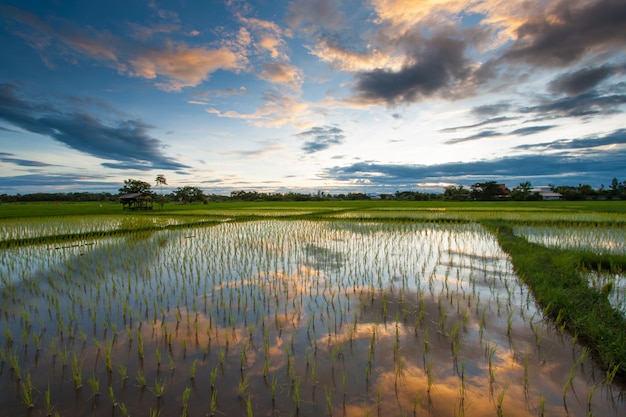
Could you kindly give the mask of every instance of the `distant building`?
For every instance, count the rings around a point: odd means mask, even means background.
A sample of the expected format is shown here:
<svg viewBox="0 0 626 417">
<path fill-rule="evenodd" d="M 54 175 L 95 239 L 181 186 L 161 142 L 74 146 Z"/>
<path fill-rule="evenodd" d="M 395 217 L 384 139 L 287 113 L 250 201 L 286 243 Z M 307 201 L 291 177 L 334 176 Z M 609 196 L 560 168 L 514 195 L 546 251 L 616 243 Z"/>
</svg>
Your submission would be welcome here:
<svg viewBox="0 0 626 417">
<path fill-rule="evenodd" d="M 551 187 L 547 186 L 538 186 L 531 189 L 531 193 L 539 193 L 541 196 L 543 200 L 559 200 L 562 198 L 562 194 L 558 193 L 552 191 Z"/>
</svg>

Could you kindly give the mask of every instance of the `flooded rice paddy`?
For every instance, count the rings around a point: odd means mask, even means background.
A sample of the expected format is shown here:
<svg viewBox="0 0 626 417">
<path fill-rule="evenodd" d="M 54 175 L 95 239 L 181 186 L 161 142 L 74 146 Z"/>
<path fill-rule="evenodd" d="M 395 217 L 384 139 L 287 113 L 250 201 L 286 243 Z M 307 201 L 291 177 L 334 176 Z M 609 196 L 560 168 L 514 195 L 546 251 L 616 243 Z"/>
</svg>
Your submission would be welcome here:
<svg viewBox="0 0 626 417">
<path fill-rule="evenodd" d="M 385 223 L 269 220 L 224 224 L 202 228 L 135 233 L 116 238 L 6 249 L 1 253 L 2 305 L 0 321 L 0 415 L 119 416 L 239 416 L 394 416 L 411 415 L 452 416 L 474 415 L 539 416 L 623 416 L 626 406 L 622 389 L 613 383 L 611 374 L 597 369 L 586 349 L 545 319 L 492 236 L 477 224 Z"/>
</svg>

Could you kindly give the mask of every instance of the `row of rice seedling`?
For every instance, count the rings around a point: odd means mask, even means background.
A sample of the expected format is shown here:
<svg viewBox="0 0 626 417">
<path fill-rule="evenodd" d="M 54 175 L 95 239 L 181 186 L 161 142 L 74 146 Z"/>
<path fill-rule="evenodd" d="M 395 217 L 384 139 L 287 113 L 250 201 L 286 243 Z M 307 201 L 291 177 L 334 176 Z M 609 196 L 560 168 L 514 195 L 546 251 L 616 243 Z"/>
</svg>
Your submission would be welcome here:
<svg viewBox="0 0 626 417">
<path fill-rule="evenodd" d="M 596 227 L 592 228 L 582 227 L 577 228 L 567 227 L 540 227 L 518 226 L 513 228 L 515 234 L 523 237 L 527 240 L 532 242 L 539 243 L 546 246 L 584 251 L 590 251 L 599 254 L 626 254 L 626 228 L 621 227 L 605 228 L 600 228 Z"/>
<path fill-rule="evenodd" d="M 0 396 L 0 410 L 7 414 L 56 412 L 63 416 L 92 414 L 153 415 L 266 415 L 270 414 L 331 415 L 430 414 L 448 416 L 485 414 L 514 415 L 589 414 L 618 415 L 624 400 L 616 398 L 611 376 L 598 371 L 577 344 L 542 318 L 526 288 L 519 283 L 508 260 L 492 236 L 477 224 L 436 224 L 269 220 L 240 223 L 226 223 L 207 228 L 131 233 L 123 237 L 96 240 L 93 244 L 50 251 L 47 246 L 30 246 L 26 252 L 6 252 L 0 316 L 0 381 L 5 389 Z"/>
<path fill-rule="evenodd" d="M 194 217 L 184 216 L 150 216 L 145 214 L 123 215 L 94 216 L 57 217 L 43 218 L 13 219 L 0 221 L 0 241 L 17 240 L 40 237 L 66 235 L 77 235 L 98 232 L 107 232 L 117 230 L 129 230 L 145 228 L 164 228 L 169 226 L 195 222 L 207 219 L 207 215 Z"/>
</svg>

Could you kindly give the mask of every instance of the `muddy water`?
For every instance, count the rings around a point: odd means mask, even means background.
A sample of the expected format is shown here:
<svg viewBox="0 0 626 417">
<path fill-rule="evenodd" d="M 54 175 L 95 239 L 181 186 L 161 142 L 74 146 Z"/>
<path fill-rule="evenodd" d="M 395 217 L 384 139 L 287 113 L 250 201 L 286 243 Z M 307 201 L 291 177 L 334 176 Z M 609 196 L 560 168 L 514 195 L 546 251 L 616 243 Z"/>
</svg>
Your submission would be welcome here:
<svg viewBox="0 0 626 417">
<path fill-rule="evenodd" d="M 46 415 L 46 391 L 50 391 L 51 408 L 62 416 L 115 415 L 149 416 L 151 411 L 163 415 L 350 416 L 403 415 L 459 416 L 463 415 L 550 416 L 624 416 L 623 388 L 611 383 L 580 345 L 545 320 L 492 237 L 476 225 L 389 224 L 266 221 L 223 225 L 204 229 L 136 235 L 63 250 L 29 249 L 28 261 L 15 254 L 4 258 L 1 322 L 0 415 Z M 28 391 L 32 393 L 34 408 L 27 408 Z"/>
</svg>

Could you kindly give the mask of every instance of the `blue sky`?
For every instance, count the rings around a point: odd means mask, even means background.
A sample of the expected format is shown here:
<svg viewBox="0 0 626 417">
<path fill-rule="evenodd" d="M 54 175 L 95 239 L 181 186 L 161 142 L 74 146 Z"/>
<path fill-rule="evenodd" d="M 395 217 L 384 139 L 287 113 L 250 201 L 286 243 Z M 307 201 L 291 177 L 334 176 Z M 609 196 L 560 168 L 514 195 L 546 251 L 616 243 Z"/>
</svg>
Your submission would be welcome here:
<svg viewBox="0 0 626 417">
<path fill-rule="evenodd" d="M 8 0 L 0 6 L 0 193 L 116 191 L 128 177 L 154 183 L 157 174 L 164 174 L 171 189 L 191 184 L 209 193 L 227 194 L 234 190 L 374 193 L 401 190 L 442 191 L 444 186 L 495 180 L 513 187 L 527 180 L 536 185 L 609 185 L 613 176 L 626 181 L 626 2 L 619 0 L 537 0 L 512 2 L 507 0 L 387 0 L 351 1 L 315 0 L 275 1 L 151 0 L 95 2 Z"/>
</svg>

